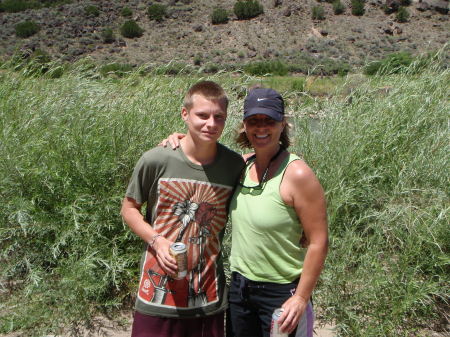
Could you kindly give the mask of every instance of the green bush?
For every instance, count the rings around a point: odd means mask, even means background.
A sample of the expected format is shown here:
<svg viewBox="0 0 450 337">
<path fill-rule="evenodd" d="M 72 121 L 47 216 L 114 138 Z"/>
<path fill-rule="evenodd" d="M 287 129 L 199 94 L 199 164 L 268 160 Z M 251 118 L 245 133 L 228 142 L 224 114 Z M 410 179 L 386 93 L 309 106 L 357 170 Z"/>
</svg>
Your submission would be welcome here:
<svg viewBox="0 0 450 337">
<path fill-rule="evenodd" d="M 72 2 L 72 0 L 4 0 L 0 2 L 0 12 L 7 12 L 14 13 L 24 11 L 28 9 L 38 9 L 44 7 L 50 7 L 58 5 Z"/>
<path fill-rule="evenodd" d="M 222 24 L 227 23 L 229 19 L 228 14 L 228 13 L 225 9 L 221 8 L 215 8 L 212 13 L 211 16 L 211 20 L 212 24 Z"/>
<path fill-rule="evenodd" d="M 120 12 L 121 16 L 126 17 L 131 17 L 133 13 L 131 9 L 128 7 L 123 7 Z"/>
<path fill-rule="evenodd" d="M 127 38 L 133 38 L 140 37 L 143 35 L 143 31 L 145 31 L 133 20 L 129 20 L 124 23 L 120 28 L 121 35 Z"/>
<path fill-rule="evenodd" d="M 164 20 L 164 18 L 167 14 L 167 8 L 165 5 L 159 4 L 154 4 L 150 5 L 147 11 L 148 16 L 150 20 L 154 20 L 158 22 L 160 22 Z"/>
<path fill-rule="evenodd" d="M 333 7 L 334 14 L 337 15 L 343 14 L 345 10 L 345 5 L 339 0 L 335 0 L 332 5 Z"/>
<path fill-rule="evenodd" d="M 39 3 L 35 1 L 13 0 L 5 0 L 0 3 L 0 12 L 5 12 L 14 13 L 23 11 L 29 9 L 37 8 L 39 7 Z"/>
<path fill-rule="evenodd" d="M 168 64 L 160 66 L 156 68 L 155 68 L 153 72 L 158 75 L 175 75 L 186 74 L 190 74 L 194 72 L 194 70 L 192 66 L 181 62 L 169 62 Z"/>
<path fill-rule="evenodd" d="M 212 74 L 216 73 L 220 70 L 220 66 L 218 64 L 214 63 L 207 63 L 202 67 L 202 71 L 205 73 Z"/>
<path fill-rule="evenodd" d="M 236 16 L 239 20 L 243 20 L 252 18 L 264 13 L 264 11 L 263 7 L 259 2 L 258 0 L 238 0 L 234 5 L 234 12 Z"/>
<path fill-rule="evenodd" d="M 374 75 L 376 74 L 383 75 L 399 73 L 407 69 L 411 64 L 414 60 L 410 53 L 406 52 L 397 52 L 389 55 L 379 61 L 375 61 L 368 64 L 364 69 L 364 73 L 368 75 Z"/>
<path fill-rule="evenodd" d="M 401 6 L 397 12 L 396 15 L 396 21 L 400 23 L 404 23 L 408 21 L 410 16 L 409 12 L 408 11 L 405 7 Z"/>
<path fill-rule="evenodd" d="M 115 39 L 113 31 L 111 28 L 104 28 L 101 33 L 102 41 L 105 43 L 111 43 L 115 41 Z"/>
<path fill-rule="evenodd" d="M 37 33 L 40 29 L 39 25 L 33 21 L 24 21 L 15 25 L 15 30 L 16 36 L 23 38 L 26 38 L 31 36 Z"/>
<path fill-rule="evenodd" d="M 306 83 L 306 79 L 302 77 L 300 78 L 295 78 L 291 83 L 291 88 L 293 91 L 297 91 L 302 92 L 305 90 Z"/>
<path fill-rule="evenodd" d="M 400 0 L 401 7 L 402 6 L 407 6 L 411 5 L 412 1 L 413 0 Z"/>
<path fill-rule="evenodd" d="M 119 77 L 123 77 L 126 75 L 131 73 L 133 69 L 133 66 L 129 64 L 113 63 L 100 67 L 100 74 L 104 77 L 112 75 Z"/>
<path fill-rule="evenodd" d="M 359 16 L 360 16 L 364 15 L 365 11 L 364 5 L 365 6 L 364 0 L 351 0 L 351 9 L 352 15 Z"/>
<path fill-rule="evenodd" d="M 201 54 L 199 54 L 195 56 L 193 60 L 194 65 L 199 66 L 200 66 L 203 60 L 203 58 Z"/>
<path fill-rule="evenodd" d="M 288 74 L 288 67 L 282 62 L 278 60 L 273 61 L 265 61 L 253 62 L 249 63 L 244 66 L 244 71 L 251 75 L 256 75 L 260 76 L 269 74 L 274 75 L 284 76 Z"/>
<path fill-rule="evenodd" d="M 93 5 L 87 5 L 89 6 L 85 6 L 84 10 L 86 15 L 91 16 L 98 17 L 100 15 L 100 11 L 99 11 L 98 7 L 97 7 Z"/>
<path fill-rule="evenodd" d="M 325 19 L 325 15 L 324 8 L 321 6 L 314 6 L 312 9 L 312 19 L 315 20 L 323 20 Z"/>
</svg>

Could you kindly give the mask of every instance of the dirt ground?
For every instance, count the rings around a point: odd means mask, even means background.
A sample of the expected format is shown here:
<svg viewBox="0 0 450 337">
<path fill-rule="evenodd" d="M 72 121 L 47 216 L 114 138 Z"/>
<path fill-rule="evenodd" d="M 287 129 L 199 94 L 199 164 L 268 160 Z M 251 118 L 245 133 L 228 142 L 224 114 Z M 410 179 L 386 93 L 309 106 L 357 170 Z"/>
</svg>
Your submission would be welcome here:
<svg viewBox="0 0 450 337">
<path fill-rule="evenodd" d="M 80 337 L 131 337 L 131 325 L 132 319 L 131 314 L 123 316 L 123 322 L 129 322 L 129 324 L 124 324 L 124 326 L 120 326 L 116 323 L 103 319 L 99 319 L 99 323 L 104 326 L 97 331 L 93 332 L 88 332 L 80 333 Z M 317 337 L 333 337 L 337 336 L 333 331 L 333 327 L 328 325 L 321 327 L 318 326 L 320 322 L 316 322 L 316 326 L 314 330 L 315 331 L 314 336 Z M 0 334 L 0 337 L 19 337 L 20 334 L 15 333 L 4 335 Z M 62 336 L 48 335 L 42 337 L 64 337 Z"/>
</svg>

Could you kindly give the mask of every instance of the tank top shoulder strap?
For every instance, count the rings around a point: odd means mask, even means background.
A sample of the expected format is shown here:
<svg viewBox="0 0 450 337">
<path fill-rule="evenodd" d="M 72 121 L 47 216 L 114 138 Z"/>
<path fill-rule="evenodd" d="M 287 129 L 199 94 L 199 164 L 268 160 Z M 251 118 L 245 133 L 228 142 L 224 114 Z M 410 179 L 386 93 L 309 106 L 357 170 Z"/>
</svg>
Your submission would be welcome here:
<svg viewBox="0 0 450 337">
<path fill-rule="evenodd" d="M 300 158 L 298 155 L 291 153 L 289 153 L 289 154 L 283 161 L 277 171 L 274 177 L 272 178 L 277 184 L 278 185 L 280 184 L 284 176 L 286 170 L 290 163 L 297 160 L 301 160 L 301 156 Z"/>
</svg>

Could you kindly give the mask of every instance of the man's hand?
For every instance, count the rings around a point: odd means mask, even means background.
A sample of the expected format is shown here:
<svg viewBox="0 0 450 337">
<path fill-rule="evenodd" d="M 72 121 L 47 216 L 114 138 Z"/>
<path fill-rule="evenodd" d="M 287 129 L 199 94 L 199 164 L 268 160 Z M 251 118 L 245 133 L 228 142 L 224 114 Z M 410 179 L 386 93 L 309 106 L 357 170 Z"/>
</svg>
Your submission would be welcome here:
<svg viewBox="0 0 450 337">
<path fill-rule="evenodd" d="M 177 266 L 176 261 L 170 254 L 170 246 L 174 243 L 161 236 L 156 238 L 156 239 L 152 246 L 155 252 L 157 261 L 159 265 L 168 275 L 173 276 L 177 274 L 178 270 Z"/>
</svg>

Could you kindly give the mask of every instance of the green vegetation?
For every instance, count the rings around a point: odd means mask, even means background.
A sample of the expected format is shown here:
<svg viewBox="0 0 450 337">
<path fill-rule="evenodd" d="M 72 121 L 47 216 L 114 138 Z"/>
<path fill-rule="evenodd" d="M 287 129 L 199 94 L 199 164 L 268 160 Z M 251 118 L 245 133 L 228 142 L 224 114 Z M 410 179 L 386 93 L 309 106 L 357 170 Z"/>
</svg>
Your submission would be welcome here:
<svg viewBox="0 0 450 337">
<path fill-rule="evenodd" d="M 89 6 L 85 6 L 84 11 L 85 9 L 85 14 L 89 16 L 98 17 L 100 14 L 100 12 L 97 6 L 91 5 L 87 5 Z"/>
<path fill-rule="evenodd" d="M 295 124 L 299 131 L 295 147 L 314 168 L 325 189 L 328 201 L 331 244 L 324 274 L 316 292 L 316 299 L 324 317 L 333 317 L 341 336 L 432 336 L 432 331 L 420 332 L 425 328 L 442 332 L 439 320 L 445 321 L 448 314 L 450 237 L 447 226 L 450 221 L 448 154 L 450 147 L 448 141 L 448 87 L 450 72 L 436 69 L 423 72 L 419 77 L 405 74 L 389 77 L 377 77 L 354 90 L 351 102 L 318 102 L 310 111 L 321 109 L 326 115 L 321 121 L 311 126 L 306 119 Z M 386 87 L 390 88 L 382 94 L 374 88 Z M 413 73 L 417 71 L 412 64 L 408 71 Z"/>
<path fill-rule="evenodd" d="M 104 28 L 101 33 L 102 41 L 105 43 L 111 43 L 115 41 L 115 39 L 113 31 L 111 28 Z"/>
<path fill-rule="evenodd" d="M 16 24 L 15 26 L 15 30 L 16 36 L 22 38 L 26 38 L 31 36 L 37 33 L 40 29 L 39 25 L 33 21 L 26 21 Z"/>
<path fill-rule="evenodd" d="M 239 20 L 244 20 L 256 17 L 257 16 L 264 13 L 264 11 L 263 7 L 259 2 L 258 0 L 238 0 L 234 5 L 234 12 L 235 14 Z"/>
<path fill-rule="evenodd" d="M 169 77 L 122 65 L 100 67 L 86 59 L 63 69 L 43 55 L 33 57 L 44 61 L 48 71 L 29 76 L 30 55 L 21 55 L 4 64 L 0 76 L 0 189 L 3 202 L 0 207 L 0 335 L 21 330 L 25 336 L 63 335 L 82 326 L 95 327 L 95 319 L 100 315 L 112 315 L 129 303 L 135 293 L 142 242 L 124 225 L 119 215 L 120 204 L 134 165 L 142 152 L 154 146 L 169 133 L 185 129 L 179 114 L 183 94 L 201 75 Z M 242 106 L 247 88 L 256 81 L 275 87 L 286 99 L 294 143 L 291 150 L 302 155 L 317 174 L 326 192 L 330 227 L 330 250 L 324 271 L 314 297 L 321 319 L 336 324 L 339 336 L 421 336 L 421 329 L 438 330 L 448 313 L 450 236 L 447 228 L 450 221 L 448 155 L 448 87 L 450 72 L 434 56 L 415 60 L 400 72 L 390 76 L 316 78 L 316 83 L 324 88 L 330 84 L 336 87 L 323 90 L 335 96 L 311 97 L 311 77 L 239 77 L 223 74 L 205 77 L 222 83 L 232 102 L 222 142 L 236 150 L 233 137 L 242 117 Z M 225 256 L 229 251 L 229 235 L 224 242 Z M 63 75 L 55 79 L 48 78 L 48 74 L 58 72 Z M 27 305 L 17 305 L 28 297 Z"/>
<path fill-rule="evenodd" d="M 154 20 L 158 22 L 160 22 L 164 20 L 164 18 L 167 14 L 167 6 L 166 6 L 162 4 L 153 4 L 148 7 L 147 14 L 150 20 Z"/>
<path fill-rule="evenodd" d="M 401 6 L 397 12 L 396 15 L 396 21 L 400 23 L 404 23 L 408 21 L 410 16 L 409 12 L 408 11 L 405 7 Z"/>
<path fill-rule="evenodd" d="M 120 12 L 120 15 L 124 17 L 131 17 L 133 13 L 131 9 L 128 7 L 123 7 Z"/>
<path fill-rule="evenodd" d="M 251 75 L 256 75 L 260 76 L 269 74 L 282 76 L 287 75 L 288 71 L 288 67 L 282 62 L 278 60 L 271 61 L 265 61 L 253 62 L 249 63 L 244 66 L 244 71 Z"/>
<path fill-rule="evenodd" d="M 128 20 L 121 26 L 120 31 L 122 35 L 123 36 L 129 38 L 141 37 L 143 34 L 144 30 L 133 20 Z"/>
<path fill-rule="evenodd" d="M 339 0 L 335 0 L 332 5 L 333 7 L 333 11 L 335 15 L 339 15 L 344 13 L 346 8 L 344 4 Z"/>
<path fill-rule="evenodd" d="M 324 20 L 325 18 L 325 12 L 323 7 L 321 6 L 313 6 L 312 9 L 312 19 L 315 20 Z"/>
<path fill-rule="evenodd" d="M 410 53 L 406 52 L 397 52 L 399 53 L 394 53 L 387 56 L 381 60 L 372 62 L 367 65 L 364 70 L 364 73 L 368 75 L 383 74 L 391 74 L 398 73 L 405 70 L 409 68 L 414 59 Z"/>
<path fill-rule="evenodd" d="M 105 77 L 113 75 L 117 77 L 123 77 L 126 75 L 131 73 L 133 69 L 133 66 L 129 64 L 113 63 L 102 66 L 99 71 L 102 76 Z"/>
<path fill-rule="evenodd" d="M 227 10 L 226 10 L 222 8 L 215 8 L 212 13 L 211 16 L 211 20 L 212 24 L 223 24 L 228 22 L 229 20 L 228 14 Z"/>
<path fill-rule="evenodd" d="M 4 12 L 15 13 L 27 10 L 28 9 L 36 9 L 46 7 L 50 7 L 73 2 L 70 0 L 4 0 L 0 2 L 0 12 Z"/>
<path fill-rule="evenodd" d="M 351 0 L 351 9 L 352 15 L 359 16 L 360 16 L 364 15 L 365 11 L 365 7 L 364 9 L 365 4 L 364 0 Z"/>
<path fill-rule="evenodd" d="M 21 0 L 5 0 L 0 3 L 0 12 L 7 12 L 14 13 L 23 11 L 27 9 L 28 9 L 36 8 L 37 3 L 31 3 L 27 1 Z"/>
</svg>

